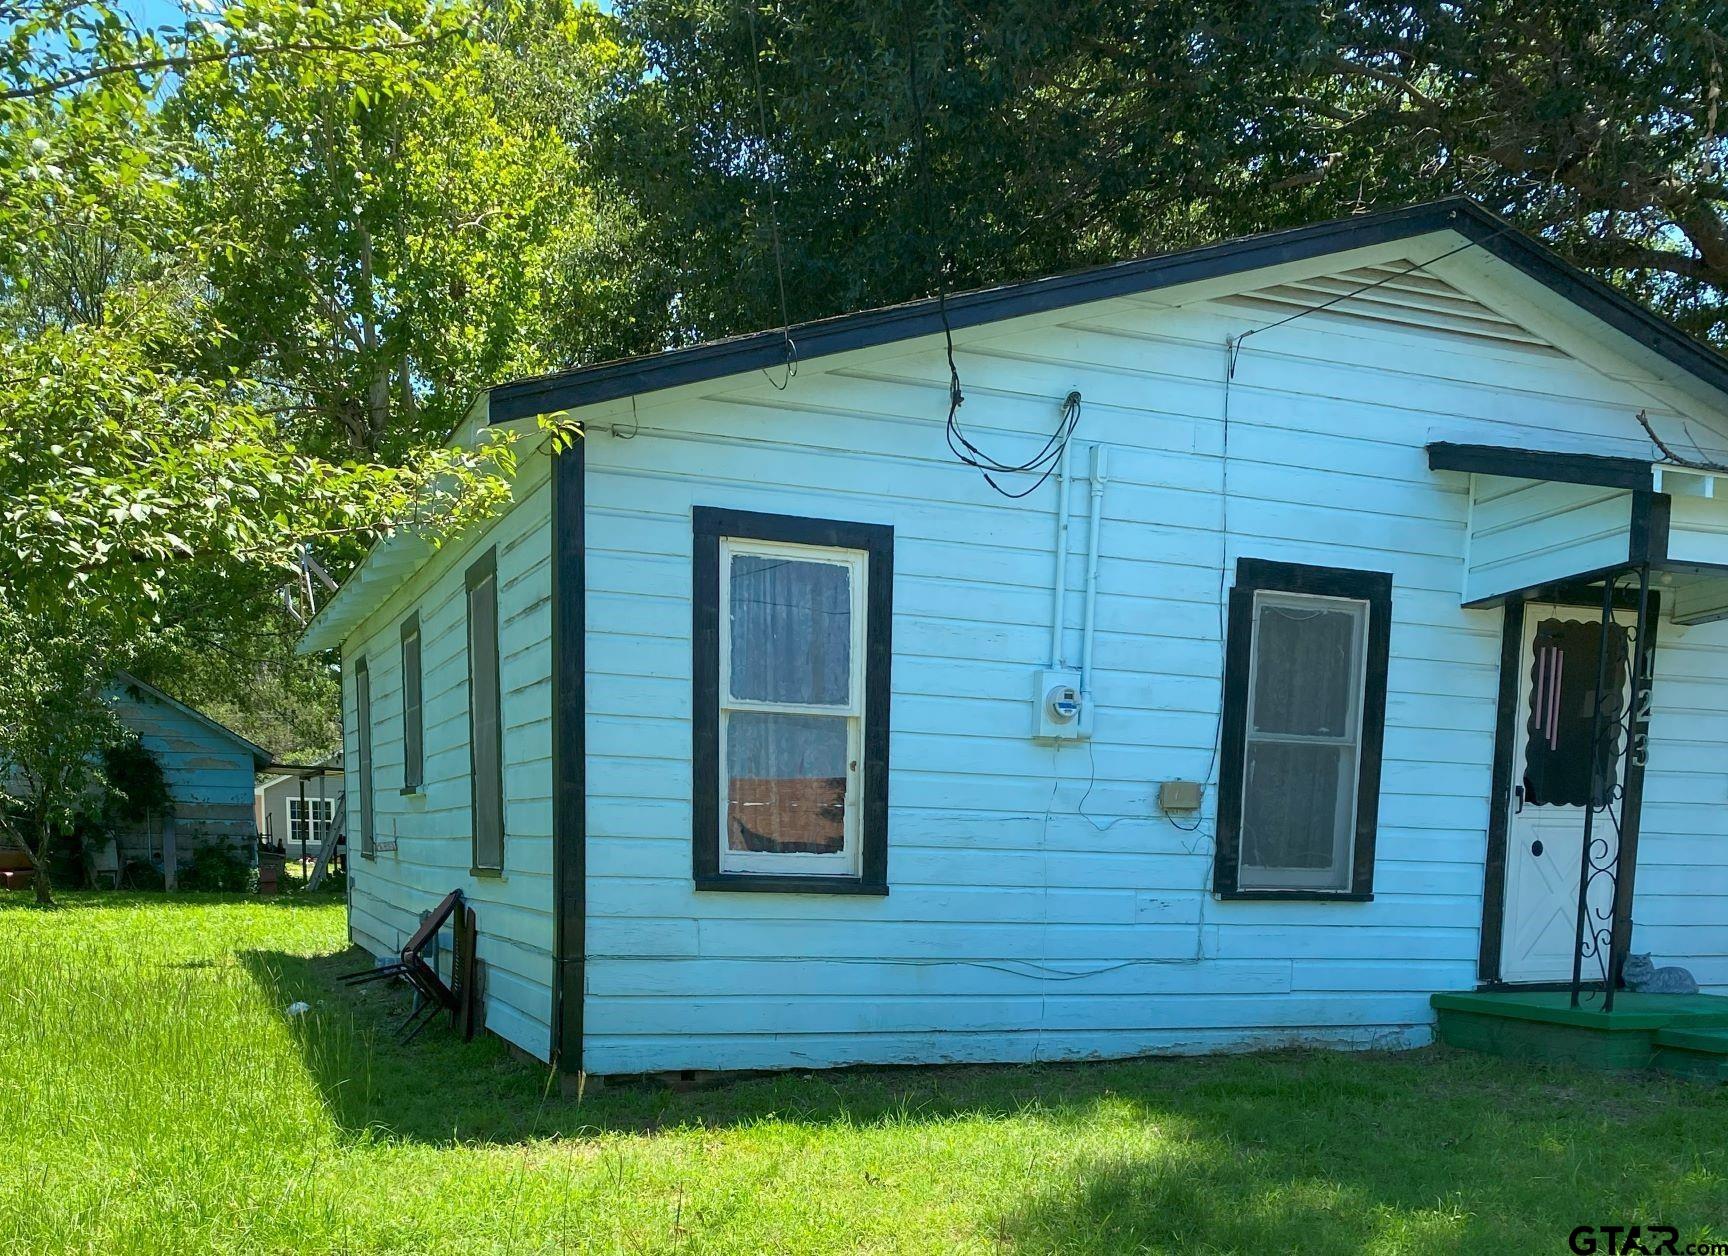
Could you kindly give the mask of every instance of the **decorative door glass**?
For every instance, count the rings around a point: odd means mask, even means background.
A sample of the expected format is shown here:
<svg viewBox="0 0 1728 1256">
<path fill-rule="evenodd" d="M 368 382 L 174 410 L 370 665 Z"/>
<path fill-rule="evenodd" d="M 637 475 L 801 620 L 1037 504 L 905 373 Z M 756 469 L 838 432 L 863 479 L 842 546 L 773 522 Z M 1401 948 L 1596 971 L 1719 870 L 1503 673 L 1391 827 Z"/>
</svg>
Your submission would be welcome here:
<svg viewBox="0 0 1728 1256">
<path fill-rule="evenodd" d="M 1523 803 L 1532 806 L 1604 806 L 1617 782 L 1618 751 L 1627 675 L 1629 635 L 1625 625 L 1610 624 L 1608 641 L 1607 698 L 1602 704 L 1600 732 L 1592 755 L 1590 744 L 1599 663 L 1600 623 L 1546 619 L 1538 624 L 1532 648 L 1523 779 Z"/>
</svg>

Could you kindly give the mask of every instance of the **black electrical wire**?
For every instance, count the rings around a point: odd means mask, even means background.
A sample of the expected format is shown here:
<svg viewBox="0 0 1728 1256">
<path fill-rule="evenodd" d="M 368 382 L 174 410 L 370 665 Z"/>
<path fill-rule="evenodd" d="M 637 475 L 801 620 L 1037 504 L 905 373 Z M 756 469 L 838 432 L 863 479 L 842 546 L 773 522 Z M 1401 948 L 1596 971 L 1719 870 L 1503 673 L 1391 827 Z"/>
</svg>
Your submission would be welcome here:
<svg viewBox="0 0 1728 1256">
<path fill-rule="evenodd" d="M 1079 421 L 1081 397 L 1077 390 L 1063 400 L 1061 416 L 1054 431 L 1037 453 L 1022 463 L 1008 463 L 988 453 L 967 436 L 958 416 L 965 399 L 955 355 L 952 325 L 947 305 L 947 287 L 953 259 L 945 254 L 937 267 L 937 306 L 944 337 L 945 354 L 949 372 L 949 402 L 944 434 L 948 447 L 958 461 L 979 471 L 987 484 L 999 494 L 1014 501 L 1031 495 L 1053 475 Z M 908 94 L 913 114 L 915 155 L 918 168 L 925 240 L 934 237 L 930 165 L 927 152 L 927 122 L 917 80 L 917 48 L 910 25 L 907 31 Z M 1023 491 L 1003 487 L 996 476 L 1034 474 L 1038 477 Z"/>
<path fill-rule="evenodd" d="M 1265 326 L 1250 329 L 1226 340 L 1226 366 L 1223 387 L 1221 434 L 1220 538 L 1222 548 L 1217 592 L 1218 638 L 1221 656 L 1226 649 L 1229 524 L 1229 482 L 1232 388 L 1244 342 L 1252 336 L 1267 332 L 1361 295 L 1395 279 L 1419 272 L 1472 248 L 1480 246 L 1514 229 L 1510 223 L 1479 239 L 1470 240 L 1440 255 L 1357 287 L 1320 304 L 1304 308 Z M 1208 766 L 1201 782 L 1203 789 L 1211 780 L 1221 755 L 1223 707 L 1221 688 L 1219 707 L 1215 720 Z M 1201 818 L 1197 815 L 1192 826 L 1183 824 L 1166 815 L 1173 827 L 1190 833 L 1200 828 Z M 1227 663 L 1221 658 L 1221 669 Z"/>
<path fill-rule="evenodd" d="M 783 254 L 777 219 L 777 202 L 773 179 L 764 162 L 763 180 L 768 196 L 769 221 L 786 358 L 786 376 L 777 383 L 764 367 L 763 373 L 777 390 L 784 391 L 796 375 L 798 365 L 797 346 L 790 334 L 789 310 L 786 293 Z M 759 143 L 765 147 L 768 143 L 765 98 L 760 66 L 760 52 L 755 19 L 755 0 L 746 0 L 745 6 L 752 50 L 752 71 L 759 126 Z"/>
</svg>

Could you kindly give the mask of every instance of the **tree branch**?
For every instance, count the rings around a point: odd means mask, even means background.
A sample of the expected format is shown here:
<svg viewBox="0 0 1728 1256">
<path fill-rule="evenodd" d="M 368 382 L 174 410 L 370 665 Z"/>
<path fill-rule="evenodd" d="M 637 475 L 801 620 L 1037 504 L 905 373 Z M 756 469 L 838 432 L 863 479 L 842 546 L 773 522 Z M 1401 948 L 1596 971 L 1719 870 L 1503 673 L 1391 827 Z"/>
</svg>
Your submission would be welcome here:
<svg viewBox="0 0 1728 1256">
<path fill-rule="evenodd" d="M 161 71 L 183 71 L 200 65 L 226 63 L 249 58 L 262 59 L 281 56 L 342 53 L 365 55 L 403 51 L 432 45 L 448 37 L 453 32 L 444 32 L 419 39 L 379 44 L 346 44 L 314 41 L 294 42 L 200 53 L 184 53 L 99 65 L 56 79 L 0 91 L 0 101 L 49 96 L 74 86 L 112 76 L 154 73 Z"/>
</svg>

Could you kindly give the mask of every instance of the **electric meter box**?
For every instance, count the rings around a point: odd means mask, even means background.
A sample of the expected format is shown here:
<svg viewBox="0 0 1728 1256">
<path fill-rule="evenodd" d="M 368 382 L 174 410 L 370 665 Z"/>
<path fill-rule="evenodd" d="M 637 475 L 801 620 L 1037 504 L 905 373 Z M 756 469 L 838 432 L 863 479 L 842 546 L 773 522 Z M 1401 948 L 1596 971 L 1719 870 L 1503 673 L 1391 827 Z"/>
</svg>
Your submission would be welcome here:
<svg viewBox="0 0 1728 1256">
<path fill-rule="evenodd" d="M 1033 737 L 1039 740 L 1060 741 L 1077 740 L 1090 737 L 1092 728 L 1091 702 L 1080 690 L 1080 672 L 1066 669 L 1050 669 L 1035 672 L 1033 690 L 1034 706 Z"/>
</svg>

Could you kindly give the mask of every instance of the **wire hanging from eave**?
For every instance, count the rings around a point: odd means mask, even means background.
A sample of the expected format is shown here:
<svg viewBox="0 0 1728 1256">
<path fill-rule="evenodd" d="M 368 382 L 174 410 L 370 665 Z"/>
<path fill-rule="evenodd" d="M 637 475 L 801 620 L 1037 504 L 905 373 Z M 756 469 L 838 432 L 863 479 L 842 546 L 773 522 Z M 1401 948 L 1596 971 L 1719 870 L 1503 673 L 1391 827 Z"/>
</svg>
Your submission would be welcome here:
<svg viewBox="0 0 1728 1256">
<path fill-rule="evenodd" d="M 947 304 L 947 286 L 953 266 L 952 252 L 945 248 L 939 257 L 926 259 L 935 262 L 937 307 L 944 338 L 944 346 L 949 375 L 949 401 L 944 434 L 947 445 L 958 461 L 979 471 L 987 484 L 996 492 L 1009 499 L 1025 498 L 1038 489 L 1055 472 L 1080 417 L 1081 395 L 1075 390 L 1064 399 L 1058 424 L 1041 449 L 1025 462 L 1008 463 L 981 449 L 966 433 L 958 417 L 965 398 L 955 354 L 952 323 Z M 915 159 L 917 163 L 925 241 L 935 240 L 932 181 L 927 145 L 928 126 L 918 83 L 917 44 L 910 24 L 907 29 L 907 88 L 913 116 Z M 996 476 L 1035 474 L 1037 479 L 1024 490 L 1006 489 Z"/>
<path fill-rule="evenodd" d="M 769 139 L 766 118 L 765 94 L 762 81 L 760 62 L 761 57 L 755 18 L 755 0 L 746 0 L 745 8 L 752 49 L 752 72 L 759 127 L 761 173 L 768 197 L 769 221 L 784 345 L 786 374 L 783 380 L 776 382 L 767 368 L 763 368 L 764 375 L 777 390 L 784 392 L 797 373 L 798 360 L 796 343 L 790 334 L 789 310 L 786 293 L 783 254 L 777 219 L 777 202 L 772 175 L 768 169 L 765 154 Z"/>
</svg>

